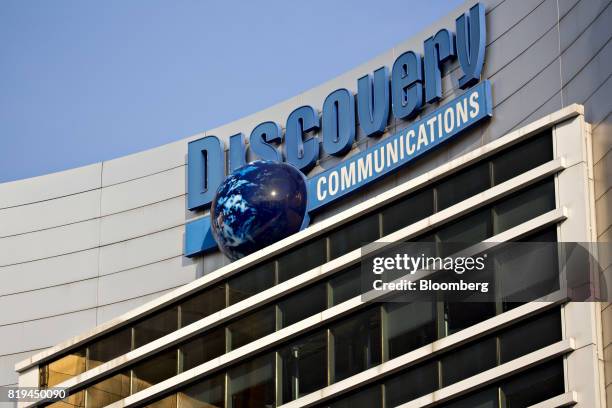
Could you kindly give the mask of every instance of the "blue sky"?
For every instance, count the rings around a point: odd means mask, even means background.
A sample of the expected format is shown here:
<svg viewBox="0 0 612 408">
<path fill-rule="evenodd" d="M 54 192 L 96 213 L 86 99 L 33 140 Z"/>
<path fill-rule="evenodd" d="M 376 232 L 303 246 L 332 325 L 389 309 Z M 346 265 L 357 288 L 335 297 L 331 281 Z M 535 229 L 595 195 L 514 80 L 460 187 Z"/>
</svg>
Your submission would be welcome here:
<svg viewBox="0 0 612 408">
<path fill-rule="evenodd" d="M 220 125 L 258 111 L 328 80 L 380 54 L 416 33 L 461 4 L 463 0 L 400 1 L 330 0 L 260 0 L 256 1 L 156 0 L 1 0 L 0 5 L 0 164 L 0 182 L 26 178 L 110 159 L 168 143 Z"/>
</svg>

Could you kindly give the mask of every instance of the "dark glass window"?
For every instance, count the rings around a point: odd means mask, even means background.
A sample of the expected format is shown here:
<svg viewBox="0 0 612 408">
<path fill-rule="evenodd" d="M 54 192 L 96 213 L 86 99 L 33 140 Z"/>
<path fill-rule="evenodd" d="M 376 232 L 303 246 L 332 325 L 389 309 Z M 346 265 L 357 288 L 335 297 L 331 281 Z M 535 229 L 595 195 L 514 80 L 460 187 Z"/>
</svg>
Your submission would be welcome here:
<svg viewBox="0 0 612 408">
<path fill-rule="evenodd" d="M 355 315 L 350 318 L 331 327 L 331 332 L 333 340 L 334 368 L 334 372 L 333 376 L 334 382 L 338 381 L 365 370 L 381 362 L 380 308 L 374 308 Z"/>
<path fill-rule="evenodd" d="M 326 309 L 327 303 L 326 284 L 323 282 L 292 294 L 278 303 L 281 319 L 281 323 L 282 327 L 286 327 L 292 324 L 314 315 Z"/>
<path fill-rule="evenodd" d="M 224 374 L 219 374 L 211 378 L 206 379 L 188 387 L 178 394 L 179 403 L 179 407 L 202 408 L 224 408 Z"/>
<path fill-rule="evenodd" d="M 274 354 L 267 354 L 237 366 L 229 370 L 229 395 L 228 408 L 258 408 L 271 407 L 275 405 Z"/>
<path fill-rule="evenodd" d="M 174 307 L 164 310 L 158 312 L 145 318 L 134 325 L 134 347 L 137 348 L 153 341 L 177 330 L 178 328 L 178 309 L 175 305 Z"/>
<path fill-rule="evenodd" d="M 331 278 L 329 282 L 331 289 L 332 305 L 336 305 L 361 294 L 361 266 L 358 264 L 345 271 L 340 273 Z"/>
<path fill-rule="evenodd" d="M 551 311 L 531 319 L 505 331 L 500 336 L 500 356 L 501 364 L 537 350 L 561 340 L 562 338 L 560 311 L 557 308 Z"/>
<path fill-rule="evenodd" d="M 499 403 L 498 388 L 494 387 L 476 393 L 453 401 L 452 402 L 440 405 L 440 407 L 447 408 L 499 408 Z"/>
<path fill-rule="evenodd" d="M 177 406 L 177 394 L 171 394 L 164 398 L 151 403 L 147 403 L 147 408 L 176 408 Z"/>
<path fill-rule="evenodd" d="M 192 296 L 185 300 L 180 304 L 181 310 L 181 327 L 184 327 L 190 324 L 221 310 L 225 307 L 225 285 L 220 284 L 207 289 L 202 292 Z"/>
<path fill-rule="evenodd" d="M 51 362 L 42 369 L 42 382 L 43 386 L 50 387 L 54 386 L 86 371 L 86 351 L 83 347 L 82 349 L 73 350 L 71 353 Z"/>
<path fill-rule="evenodd" d="M 496 366 L 497 362 L 497 349 L 495 337 L 491 337 L 450 352 L 446 354 L 441 358 L 442 380 L 442 386 L 444 387 L 462 380 Z"/>
<path fill-rule="evenodd" d="M 229 305 L 232 305 L 274 286 L 275 282 L 275 264 L 273 261 L 258 266 L 253 269 L 243 272 L 238 275 L 233 277 L 228 280 L 228 287 Z"/>
<path fill-rule="evenodd" d="M 130 396 L 130 377 L 129 370 L 106 379 L 95 384 L 87 389 L 86 397 L 87 401 L 87 407 L 94 408 L 100 408 Z"/>
<path fill-rule="evenodd" d="M 546 400 L 561 394 L 565 393 L 564 380 L 564 376 L 562 360 L 560 359 L 537 367 L 512 378 L 502 384 L 502 400 L 505 400 L 505 408 L 520 408 L 527 407 Z"/>
<path fill-rule="evenodd" d="M 204 363 L 225 353 L 225 327 L 220 327 L 201 334 L 196 338 L 186 343 L 180 347 L 183 359 L 183 372 Z"/>
<path fill-rule="evenodd" d="M 375 213 L 358 220 L 352 223 L 346 224 L 342 227 L 329 235 L 330 247 L 330 258 L 334 259 L 363 246 L 364 244 L 372 242 L 380 238 L 379 223 L 379 214 Z"/>
<path fill-rule="evenodd" d="M 383 235 L 387 235 L 433 214 L 434 212 L 433 189 L 426 189 L 426 190 L 415 193 L 401 199 L 397 202 L 390 205 L 382 211 L 383 225 Z"/>
<path fill-rule="evenodd" d="M 492 317 L 496 315 L 495 308 L 495 304 L 492 302 L 472 302 L 467 301 L 463 302 L 451 302 L 445 303 L 445 316 L 446 334 L 450 335 Z"/>
<path fill-rule="evenodd" d="M 359 407 L 378 408 L 382 408 L 382 391 L 380 385 L 375 385 L 364 389 L 352 392 L 325 405 L 324 406 L 331 408 L 354 408 Z"/>
<path fill-rule="evenodd" d="M 506 311 L 528 301 L 534 300 L 558 290 L 560 286 L 559 277 L 559 269 L 555 227 L 531 236 L 522 242 L 530 241 L 535 242 L 532 246 L 526 243 L 503 249 L 496 254 L 496 273 L 499 283 L 499 289 L 503 302 L 503 310 Z"/>
<path fill-rule="evenodd" d="M 386 327 L 388 343 L 388 351 L 390 359 L 399 356 L 431 342 L 435 340 L 436 336 L 436 312 L 435 303 L 431 302 L 398 303 L 389 303 L 385 305 L 387 323 Z"/>
<path fill-rule="evenodd" d="M 268 307 L 247 315 L 233 322 L 228 325 L 230 340 L 231 350 L 233 350 L 262 337 L 275 331 L 275 315 L 274 306 L 270 306 Z"/>
<path fill-rule="evenodd" d="M 447 243 L 461 243 L 472 244 L 480 242 L 491 236 L 491 229 L 490 214 L 489 210 L 480 210 L 448 225 L 438 230 L 437 235 L 440 242 Z M 453 247 L 452 250 L 458 250 L 458 247 Z"/>
<path fill-rule="evenodd" d="M 386 407 L 394 407 L 422 396 L 430 393 L 438 389 L 438 366 L 437 361 L 430 361 L 429 363 L 414 367 L 395 375 L 384 382 Z"/>
<path fill-rule="evenodd" d="M 453 175 L 436 185 L 437 210 L 440 211 L 481 192 L 491 187 L 489 167 L 489 163 L 486 161 L 472 166 Z"/>
<path fill-rule="evenodd" d="M 551 210 L 555 209 L 555 195 L 554 182 L 551 180 L 536 185 L 520 192 L 502 201 L 493 207 L 494 217 L 494 230 L 496 234 L 505 231 Z"/>
<path fill-rule="evenodd" d="M 95 341 L 89 345 L 89 352 L 88 369 L 90 369 L 98 366 L 130 351 L 131 347 L 131 327 L 127 327 Z"/>
<path fill-rule="evenodd" d="M 551 130 L 549 128 L 541 135 L 529 139 L 497 155 L 492 159 L 495 184 L 499 184 L 547 162 L 552 160 L 553 156 Z"/>
<path fill-rule="evenodd" d="M 325 263 L 327 259 L 326 250 L 326 238 L 318 238 L 286 253 L 282 255 L 278 258 L 278 270 L 279 282 L 285 281 Z"/>
<path fill-rule="evenodd" d="M 176 349 L 172 349 L 136 364 L 133 368 L 132 393 L 138 392 L 167 379 L 176 375 L 177 373 L 177 353 Z"/>
<path fill-rule="evenodd" d="M 279 354 L 281 360 L 282 396 L 282 403 L 288 402 L 322 388 L 325 387 L 327 378 L 327 344 L 325 331 L 312 335 L 304 338 L 280 349 Z"/>
</svg>

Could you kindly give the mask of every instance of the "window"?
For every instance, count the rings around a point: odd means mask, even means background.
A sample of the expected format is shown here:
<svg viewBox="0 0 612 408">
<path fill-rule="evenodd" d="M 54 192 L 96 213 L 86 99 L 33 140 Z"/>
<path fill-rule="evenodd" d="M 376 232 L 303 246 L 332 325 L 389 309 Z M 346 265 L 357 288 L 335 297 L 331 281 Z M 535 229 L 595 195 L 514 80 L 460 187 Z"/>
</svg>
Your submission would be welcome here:
<svg viewBox="0 0 612 408">
<path fill-rule="evenodd" d="M 437 361 L 433 361 L 414 367 L 393 376 L 384 382 L 386 407 L 394 407 L 432 392 L 438 389 L 438 366 Z"/>
<path fill-rule="evenodd" d="M 509 229 L 529 220 L 537 216 L 545 213 L 555 208 L 555 192 L 553 180 L 549 180 L 535 185 L 512 196 L 503 200 L 498 204 L 493 207 L 494 221 L 494 229 L 495 233 L 499 233 Z"/>
<path fill-rule="evenodd" d="M 449 302 L 444 304 L 445 312 L 445 321 L 446 335 L 450 335 L 480 322 L 492 317 L 496 314 L 494 302 L 472 302 L 466 301 L 464 302 Z"/>
<path fill-rule="evenodd" d="M 86 393 L 87 405 L 88 408 L 100 408 L 125 398 L 130 395 L 130 375 L 129 370 L 106 379 L 88 388 Z"/>
<path fill-rule="evenodd" d="M 171 349 L 160 354 L 154 357 L 136 364 L 133 368 L 132 393 L 138 392 L 167 379 L 177 374 L 177 353 L 176 349 Z"/>
<path fill-rule="evenodd" d="M 341 228 L 333 232 L 329 235 L 330 245 L 330 258 L 334 259 L 363 246 L 364 244 L 372 242 L 380 238 L 379 217 L 378 212 L 358 220 L 352 223 L 346 224 Z"/>
<path fill-rule="evenodd" d="M 461 219 L 445 226 L 438 231 L 437 235 L 440 241 L 444 243 L 465 243 L 466 247 L 472 244 L 480 242 L 491 236 L 490 212 L 487 210 L 480 210 Z M 451 246 L 454 251 L 459 250 L 459 247 Z"/>
<path fill-rule="evenodd" d="M 455 174 L 436 185 L 437 211 L 440 211 L 481 192 L 491 187 L 489 168 L 489 162 L 485 161 L 467 168 Z"/>
<path fill-rule="evenodd" d="M 219 374 L 211 378 L 199 382 L 186 388 L 182 392 L 178 393 L 179 407 L 204 408 L 224 408 L 224 374 Z"/>
<path fill-rule="evenodd" d="M 190 297 L 180 304 L 181 312 L 181 327 L 184 327 L 203 318 L 223 309 L 225 306 L 225 288 L 223 284 L 219 284 Z"/>
<path fill-rule="evenodd" d="M 98 366 L 130 351 L 131 347 L 131 327 L 127 327 L 123 329 L 106 336 L 90 344 L 89 349 L 88 369 L 90 369 Z"/>
<path fill-rule="evenodd" d="M 419 302 L 409 303 L 388 303 L 384 306 L 386 313 L 387 324 L 385 325 L 387 333 L 389 360 L 406 353 L 435 340 L 436 336 L 436 304 L 433 302 Z"/>
<path fill-rule="evenodd" d="M 564 376 L 562 360 L 556 360 L 535 368 L 514 377 L 501 385 L 503 407 L 508 408 L 520 408 L 530 406 L 561 394 L 565 392 L 564 381 Z"/>
<path fill-rule="evenodd" d="M 347 271 L 337 274 L 330 279 L 330 284 L 332 301 L 332 305 L 336 305 L 361 294 L 361 267 L 359 263 L 355 266 L 351 267 Z"/>
<path fill-rule="evenodd" d="M 46 407 L 57 408 L 64 408 L 85 407 L 85 391 L 79 391 L 72 395 L 71 395 L 64 399 L 50 404 Z"/>
<path fill-rule="evenodd" d="M 538 136 L 529 139 L 495 156 L 492 160 L 494 180 L 495 184 L 499 184 L 523 173 L 539 166 L 553 159 L 553 151 L 552 144 L 551 129 L 548 129 Z"/>
<path fill-rule="evenodd" d="M 380 363 L 381 359 L 380 308 L 374 308 L 353 316 L 345 321 L 336 324 L 330 329 L 333 340 L 334 368 L 333 376 L 334 382 L 341 380 L 371 367 Z"/>
<path fill-rule="evenodd" d="M 77 375 L 85 372 L 86 366 L 85 361 L 86 351 L 84 348 L 72 351 L 72 353 L 64 356 L 50 363 L 41 370 L 41 384 L 47 387 L 52 387 Z"/>
<path fill-rule="evenodd" d="M 485 339 L 445 354 L 441 359 L 442 379 L 442 387 L 447 386 L 474 375 L 482 372 L 497 365 L 497 358 L 496 341 L 495 336 Z"/>
<path fill-rule="evenodd" d="M 327 343 L 325 330 L 323 331 L 294 342 L 280 349 L 279 354 L 281 360 L 282 396 L 282 403 L 286 403 L 312 392 L 325 387 L 327 380 Z"/>
<path fill-rule="evenodd" d="M 228 408 L 242 408 L 271 407 L 275 405 L 274 354 L 268 354 L 242 364 L 229 370 L 229 395 Z"/>
<path fill-rule="evenodd" d="M 326 238 L 318 238 L 286 253 L 282 255 L 278 258 L 278 270 L 279 282 L 283 282 L 305 272 L 325 263 L 327 258 L 326 249 Z"/>
<path fill-rule="evenodd" d="M 275 284 L 275 262 L 269 262 L 258 266 L 254 269 L 243 272 L 238 275 L 233 277 L 228 280 L 228 287 L 229 305 L 232 305 L 271 287 Z"/>
<path fill-rule="evenodd" d="M 331 408 L 350 408 L 363 407 L 376 408 L 382 406 L 382 391 L 380 385 L 375 385 L 367 388 L 349 393 L 348 395 L 335 400 L 323 406 Z"/>
<path fill-rule="evenodd" d="M 498 408 L 499 404 L 498 387 L 493 387 L 459 399 L 446 404 L 442 404 L 440 408 Z"/>
<path fill-rule="evenodd" d="M 279 308 L 281 320 L 281 327 L 286 327 L 303 319 L 314 315 L 326 309 L 327 301 L 326 287 L 325 283 L 321 283 L 302 290 L 287 297 L 286 299 L 279 302 Z"/>
<path fill-rule="evenodd" d="M 262 337 L 275 331 L 275 315 L 274 306 L 271 306 L 247 315 L 239 319 L 228 325 L 230 340 L 231 350 L 233 350 Z"/>
<path fill-rule="evenodd" d="M 177 330 L 178 328 L 178 308 L 175 306 L 165 310 L 163 310 L 144 319 L 134 325 L 134 347 L 137 348 L 149 343 Z"/>
<path fill-rule="evenodd" d="M 504 363 L 562 340 L 560 311 L 557 308 L 545 314 L 532 318 L 515 327 L 509 329 L 500 335 L 500 362 Z"/>
<path fill-rule="evenodd" d="M 382 211 L 383 227 L 383 235 L 387 235 L 433 214 L 434 212 L 433 189 L 430 188 L 405 197 L 390 205 Z"/>
<path fill-rule="evenodd" d="M 182 355 L 182 369 L 185 371 L 211 360 L 221 355 L 225 352 L 225 327 L 220 327 L 204 333 L 198 337 L 186 343 L 180 347 Z"/>
</svg>

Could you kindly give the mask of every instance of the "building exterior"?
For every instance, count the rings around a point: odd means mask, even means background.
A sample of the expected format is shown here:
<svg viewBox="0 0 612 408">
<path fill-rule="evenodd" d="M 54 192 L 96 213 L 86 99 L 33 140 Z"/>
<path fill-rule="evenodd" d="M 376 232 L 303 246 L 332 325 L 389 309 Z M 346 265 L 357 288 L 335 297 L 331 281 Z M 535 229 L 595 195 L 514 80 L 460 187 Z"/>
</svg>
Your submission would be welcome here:
<svg viewBox="0 0 612 408">
<path fill-rule="evenodd" d="M 0 185 L 0 386 L 68 387 L 72 396 L 51 406 L 282 407 L 527 407 L 612 407 L 612 308 L 604 302 L 573 302 L 554 290 L 546 300 L 513 305 L 500 296 L 492 303 L 363 303 L 359 278 L 360 247 L 365 243 L 416 240 L 492 242 L 520 241 L 608 242 L 611 227 L 612 135 L 610 130 L 612 54 L 612 8 L 609 1 L 586 0 L 485 0 L 486 50 L 480 82 L 490 81 L 492 117 L 463 131 L 397 171 L 313 213 L 310 227 L 232 263 L 219 250 L 190 254 L 186 224 L 208 217 L 207 210 L 187 210 L 188 143 L 213 135 L 229 144 L 231 135 L 250 132 L 266 120 L 284 124 L 297 107 L 310 105 L 320 112 L 327 95 L 341 87 L 357 93 L 357 79 L 386 65 L 390 70 L 397 58 L 408 50 L 422 51 L 424 41 L 442 29 L 456 29 L 456 18 L 472 8 L 472 0 L 422 32 L 379 57 L 331 81 L 259 113 L 175 143 L 103 163 Z M 463 94 L 460 63 L 456 60 L 442 64 L 441 99 L 425 105 L 417 118 L 399 119 L 391 114 L 381 137 L 367 137 L 360 125 L 350 152 L 339 157 L 322 152 L 308 176 L 312 177 L 380 143 Z M 51 402 L 39 399 L 19 406 L 46 406 Z M 603 253 L 599 261 L 607 273 L 610 260 Z M 538 284 L 523 277 L 525 287 Z"/>
</svg>

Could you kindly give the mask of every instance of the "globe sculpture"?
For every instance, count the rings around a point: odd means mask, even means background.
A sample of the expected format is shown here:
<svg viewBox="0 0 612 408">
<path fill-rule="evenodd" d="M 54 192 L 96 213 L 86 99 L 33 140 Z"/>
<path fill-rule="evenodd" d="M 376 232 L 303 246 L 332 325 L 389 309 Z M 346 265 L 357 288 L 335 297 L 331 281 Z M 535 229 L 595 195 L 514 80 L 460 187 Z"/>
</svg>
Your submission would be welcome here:
<svg viewBox="0 0 612 408">
<path fill-rule="evenodd" d="M 213 235 L 222 252 L 232 260 L 236 260 L 301 230 L 306 215 L 307 203 L 307 191 L 305 176 L 292 165 L 269 161 L 255 161 L 237 169 L 220 185 L 213 200 L 211 210 L 211 222 Z"/>
</svg>

